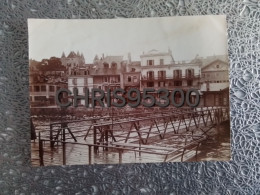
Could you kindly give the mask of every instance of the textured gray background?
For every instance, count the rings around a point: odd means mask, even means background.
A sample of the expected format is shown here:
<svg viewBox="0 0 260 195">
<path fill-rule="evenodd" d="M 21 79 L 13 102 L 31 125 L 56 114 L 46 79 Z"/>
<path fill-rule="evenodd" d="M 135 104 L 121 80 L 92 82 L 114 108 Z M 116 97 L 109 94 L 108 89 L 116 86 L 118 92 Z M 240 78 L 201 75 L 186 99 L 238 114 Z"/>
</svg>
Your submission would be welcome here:
<svg viewBox="0 0 260 195">
<path fill-rule="evenodd" d="M 0 7 L 0 139 L 0 194 L 171 194 L 260 194 L 260 75 L 260 43 L 259 39 L 260 25 L 260 1 L 256 0 L 241 1 L 237 0 L 206 0 L 202 1 L 194 0 L 161 0 L 143 1 L 131 0 L 95 1 L 77 0 L 59 1 L 43 0 L 39 1 L 13 0 L 0 0 Z M 28 76 L 28 47 L 27 18 L 106 18 L 129 17 L 146 17 L 188 15 L 205 15 L 208 14 L 226 14 L 228 22 L 228 37 L 230 64 L 232 135 L 232 162 L 176 163 L 146 164 L 133 164 L 106 166 L 106 165 L 50 167 L 34 168 L 30 167 L 30 154 Z"/>
</svg>

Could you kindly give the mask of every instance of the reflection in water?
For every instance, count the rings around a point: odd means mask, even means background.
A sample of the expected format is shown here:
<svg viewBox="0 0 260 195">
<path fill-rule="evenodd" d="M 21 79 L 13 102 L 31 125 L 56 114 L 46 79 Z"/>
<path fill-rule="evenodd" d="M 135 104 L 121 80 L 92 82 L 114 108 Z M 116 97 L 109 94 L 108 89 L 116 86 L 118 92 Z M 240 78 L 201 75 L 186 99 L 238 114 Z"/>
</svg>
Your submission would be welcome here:
<svg viewBox="0 0 260 195">
<path fill-rule="evenodd" d="M 215 128 L 208 132 L 207 135 L 209 136 L 207 140 L 204 140 L 199 148 L 198 153 L 197 160 L 200 161 L 226 161 L 231 159 L 231 154 L 230 147 L 231 149 L 230 142 L 230 121 L 225 121 L 218 127 L 220 128 Z M 195 157 L 189 160 L 190 161 L 194 161 Z"/>
</svg>

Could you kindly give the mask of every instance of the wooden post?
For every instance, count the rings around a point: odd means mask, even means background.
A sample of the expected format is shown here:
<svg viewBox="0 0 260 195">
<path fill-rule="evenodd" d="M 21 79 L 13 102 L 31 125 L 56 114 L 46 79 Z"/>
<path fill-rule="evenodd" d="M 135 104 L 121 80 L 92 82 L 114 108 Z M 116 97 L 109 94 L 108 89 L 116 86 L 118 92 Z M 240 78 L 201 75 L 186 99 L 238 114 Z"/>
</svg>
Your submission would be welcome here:
<svg viewBox="0 0 260 195">
<path fill-rule="evenodd" d="M 217 131 L 219 132 L 220 118 L 220 111 L 218 107 L 216 114 L 217 126 Z"/>
<path fill-rule="evenodd" d="M 105 145 L 108 146 L 108 134 L 109 126 L 108 126 L 104 128 L 105 132 L 105 143 L 106 141 Z M 105 147 L 105 151 L 108 151 L 108 147 Z"/>
<path fill-rule="evenodd" d="M 65 129 L 63 129 L 62 132 L 62 138 L 63 144 L 62 142 L 63 156 L 63 165 L 66 165 L 66 145 L 65 140 L 66 142 L 65 137 Z"/>
<path fill-rule="evenodd" d="M 50 145 L 52 149 L 54 147 L 54 143 L 56 142 L 52 142 L 53 140 L 53 127 L 51 123 L 50 126 Z"/>
<path fill-rule="evenodd" d="M 91 165 L 91 146 L 89 144 L 88 148 L 89 156 L 89 165 Z"/>
<path fill-rule="evenodd" d="M 141 156 L 141 151 L 140 153 L 141 149 L 141 143 L 139 139 L 139 156 Z"/>
<path fill-rule="evenodd" d="M 40 166 L 44 166 L 43 154 L 44 154 L 43 146 L 43 142 L 41 139 L 40 131 L 38 135 L 39 143 L 39 158 Z"/>
<path fill-rule="evenodd" d="M 96 145 L 97 143 L 97 130 L 95 126 L 94 127 L 94 132 L 93 139 L 93 143 Z M 94 153 L 97 153 L 98 148 L 97 147 L 97 146 L 94 146 Z"/>
</svg>

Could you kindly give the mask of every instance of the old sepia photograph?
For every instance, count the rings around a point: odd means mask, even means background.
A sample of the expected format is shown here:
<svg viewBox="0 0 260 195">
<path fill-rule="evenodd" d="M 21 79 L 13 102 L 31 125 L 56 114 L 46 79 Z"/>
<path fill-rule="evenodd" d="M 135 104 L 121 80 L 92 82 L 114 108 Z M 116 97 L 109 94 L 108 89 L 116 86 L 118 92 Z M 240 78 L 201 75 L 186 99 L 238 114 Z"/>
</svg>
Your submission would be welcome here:
<svg viewBox="0 0 260 195">
<path fill-rule="evenodd" d="M 79 20 L 57 19 L 28 19 L 29 47 L 29 82 L 31 138 L 31 166 L 111 164 L 134 163 L 147 163 L 213 161 L 227 161 L 231 160 L 230 141 L 229 71 L 226 17 L 222 14 L 213 16 L 194 16 L 118 19 L 83 19 Z"/>
</svg>

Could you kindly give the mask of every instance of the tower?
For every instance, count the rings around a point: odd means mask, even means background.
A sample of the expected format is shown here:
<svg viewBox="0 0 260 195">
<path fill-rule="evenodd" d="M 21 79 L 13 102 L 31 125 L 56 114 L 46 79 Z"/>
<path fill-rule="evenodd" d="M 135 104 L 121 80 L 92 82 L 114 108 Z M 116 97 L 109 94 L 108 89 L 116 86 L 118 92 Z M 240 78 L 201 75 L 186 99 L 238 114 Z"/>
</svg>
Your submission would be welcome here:
<svg viewBox="0 0 260 195">
<path fill-rule="evenodd" d="M 64 66 L 66 66 L 66 57 L 64 51 L 62 53 L 61 60 L 61 64 Z"/>
</svg>

